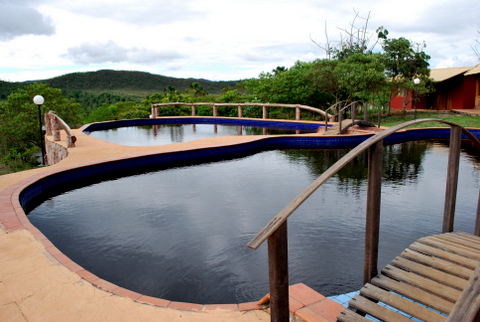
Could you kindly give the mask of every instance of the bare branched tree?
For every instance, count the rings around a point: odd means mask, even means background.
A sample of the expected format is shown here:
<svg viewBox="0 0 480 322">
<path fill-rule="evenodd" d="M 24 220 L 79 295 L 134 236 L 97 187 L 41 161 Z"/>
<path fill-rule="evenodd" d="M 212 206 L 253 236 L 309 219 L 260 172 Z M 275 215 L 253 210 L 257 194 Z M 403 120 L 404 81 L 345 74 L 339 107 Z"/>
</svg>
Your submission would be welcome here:
<svg viewBox="0 0 480 322">
<path fill-rule="evenodd" d="M 370 18 L 370 11 L 366 17 L 362 17 L 354 8 L 355 15 L 353 21 L 349 23 L 349 28 L 343 28 L 337 27 L 340 32 L 340 39 L 335 41 L 331 41 L 327 29 L 327 24 L 325 21 L 325 36 L 326 42 L 323 44 L 315 40 L 310 36 L 311 41 L 325 52 L 328 59 L 335 58 L 341 58 L 342 53 L 347 54 L 357 52 L 361 52 L 365 53 L 372 52 L 374 48 L 378 43 L 381 38 L 385 38 L 388 33 L 383 27 L 378 28 L 375 34 L 368 30 L 368 26 Z M 376 34 L 378 37 L 372 45 L 371 40 Z"/>
<path fill-rule="evenodd" d="M 325 44 L 322 44 L 313 39 L 311 35 L 310 36 L 310 40 L 316 45 L 323 50 L 324 50 L 328 59 L 331 59 L 331 52 L 330 48 L 332 48 L 327 29 L 327 22 L 325 22 Z"/>
<path fill-rule="evenodd" d="M 476 45 L 471 45 L 472 48 L 474 52 L 477 56 L 480 61 L 480 49 L 476 47 L 478 46 Z M 475 42 L 479 44 L 480 44 L 480 39 L 475 39 Z M 480 31 L 476 31 L 479 33 L 480 35 Z"/>
</svg>

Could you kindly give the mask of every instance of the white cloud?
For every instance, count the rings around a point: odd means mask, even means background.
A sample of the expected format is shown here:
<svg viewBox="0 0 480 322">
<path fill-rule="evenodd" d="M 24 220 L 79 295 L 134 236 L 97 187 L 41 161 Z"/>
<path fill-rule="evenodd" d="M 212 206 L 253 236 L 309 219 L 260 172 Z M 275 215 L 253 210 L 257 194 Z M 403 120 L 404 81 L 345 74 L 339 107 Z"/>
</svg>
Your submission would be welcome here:
<svg viewBox="0 0 480 322">
<path fill-rule="evenodd" d="M 0 2 L 0 41 L 7 41 L 25 35 L 47 35 L 49 36 L 54 34 L 55 30 L 50 18 L 42 15 L 42 14 L 33 8 L 21 6 L 20 3 L 13 3 L 15 4 Z"/>
<path fill-rule="evenodd" d="M 389 30 L 392 38 L 404 37 L 415 42 L 427 42 L 426 52 L 431 56 L 431 67 L 475 65 L 478 61 L 471 48 L 480 28 L 480 21 L 476 16 L 480 10 L 480 3 L 469 0 L 450 1 L 442 0 L 406 0 L 400 4 L 391 0 L 358 0 L 335 2 L 320 0 L 240 0 L 189 0 L 178 2 L 163 0 L 146 0 L 141 3 L 131 0 L 90 0 L 76 1 L 54 0 L 16 0 L 13 6 L 9 0 L 0 0 L 0 7 L 9 9 L 10 15 L 19 19 L 0 20 L 0 39 L 2 46 L 0 53 L 0 79 L 21 81 L 35 79 L 42 75 L 46 78 L 70 72 L 107 68 L 137 70 L 177 77 L 195 77 L 219 80 L 250 78 L 280 66 L 291 67 L 297 60 L 306 61 L 325 57 L 324 52 L 311 41 L 310 37 L 322 44 L 325 40 L 325 22 L 330 40 L 339 39 L 339 28 L 347 28 L 354 17 L 354 8 L 363 16 L 370 14 L 369 28 L 373 35 L 377 27 L 382 26 Z M 5 16 L 7 11 L 0 10 L 0 15 Z"/>
<path fill-rule="evenodd" d="M 121 47 L 111 40 L 105 43 L 84 43 L 79 46 L 68 48 L 67 53 L 61 56 L 71 60 L 76 64 L 85 65 L 111 63 L 120 63 L 147 64 L 158 63 L 175 60 L 181 58 L 181 55 L 173 51 L 168 51 L 160 52 L 149 50 L 145 48 L 139 48 L 135 47 L 127 48 Z"/>
</svg>

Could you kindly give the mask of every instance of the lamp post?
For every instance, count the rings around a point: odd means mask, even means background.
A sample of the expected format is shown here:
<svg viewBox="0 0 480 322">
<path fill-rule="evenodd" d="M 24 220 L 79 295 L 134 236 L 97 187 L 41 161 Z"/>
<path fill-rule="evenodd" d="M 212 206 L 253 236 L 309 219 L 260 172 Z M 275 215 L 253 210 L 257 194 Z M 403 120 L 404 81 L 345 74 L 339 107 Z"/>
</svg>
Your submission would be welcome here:
<svg viewBox="0 0 480 322">
<path fill-rule="evenodd" d="M 414 108 L 414 119 L 416 119 L 416 114 L 417 110 L 416 106 L 417 90 L 419 83 L 420 85 L 421 80 L 418 78 L 416 78 L 413 80 L 414 84 L 414 96 L 413 100 Z"/>
<path fill-rule="evenodd" d="M 44 97 L 40 95 L 36 95 L 33 99 L 33 102 L 37 105 L 38 109 L 39 128 L 40 142 L 41 153 L 42 157 L 41 162 L 42 165 L 45 165 L 45 151 L 43 135 L 42 124 L 41 111 L 41 107 L 44 103 Z"/>
</svg>

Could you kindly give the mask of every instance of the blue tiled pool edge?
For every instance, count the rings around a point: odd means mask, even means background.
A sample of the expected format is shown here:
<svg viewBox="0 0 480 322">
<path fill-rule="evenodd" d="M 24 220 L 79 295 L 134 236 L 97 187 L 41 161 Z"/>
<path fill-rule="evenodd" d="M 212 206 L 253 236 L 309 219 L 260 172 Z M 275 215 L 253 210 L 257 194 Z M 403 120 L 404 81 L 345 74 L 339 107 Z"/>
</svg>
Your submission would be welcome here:
<svg viewBox="0 0 480 322">
<path fill-rule="evenodd" d="M 320 127 L 324 127 L 324 124 L 311 122 L 300 122 L 269 120 L 240 118 L 242 119 L 234 118 L 197 117 L 168 117 L 164 118 L 140 119 L 123 120 L 92 123 L 85 126 L 82 131 L 86 133 L 96 131 L 105 130 L 124 127 L 158 125 L 187 124 L 215 124 L 222 125 L 247 126 L 273 128 L 309 131 L 316 132 Z"/>
<path fill-rule="evenodd" d="M 54 173 L 42 178 L 23 189 L 19 196 L 21 206 L 27 213 L 42 201 L 56 194 L 94 183 L 144 172 L 155 171 L 167 168 L 184 166 L 230 159 L 249 155 L 264 151 L 280 149 L 348 149 L 353 148 L 374 134 L 365 135 L 335 136 L 310 136 L 306 135 L 262 137 L 258 139 L 240 143 L 210 147 L 206 147 L 170 152 L 165 152 L 124 158 L 111 161 L 103 161 L 90 165 L 78 167 Z M 408 130 L 397 132 L 384 139 L 384 144 L 388 145 L 410 141 L 432 139 L 449 139 L 450 133 L 450 128 L 427 128 Z M 480 130 L 471 130 L 475 136 L 480 137 Z"/>
</svg>

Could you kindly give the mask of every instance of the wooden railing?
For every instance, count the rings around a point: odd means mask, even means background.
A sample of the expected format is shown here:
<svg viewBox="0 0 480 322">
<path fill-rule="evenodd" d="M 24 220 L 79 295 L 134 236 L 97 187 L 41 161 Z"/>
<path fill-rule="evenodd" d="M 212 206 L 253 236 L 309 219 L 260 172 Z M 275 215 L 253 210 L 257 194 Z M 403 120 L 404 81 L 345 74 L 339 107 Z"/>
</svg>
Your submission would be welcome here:
<svg viewBox="0 0 480 322">
<path fill-rule="evenodd" d="M 325 124 L 324 131 L 327 132 L 328 130 L 328 121 L 337 118 L 338 126 L 338 133 L 339 135 L 342 129 L 343 115 L 343 111 L 350 109 L 352 122 L 355 120 L 356 116 L 356 109 L 357 103 L 356 101 L 352 102 L 350 102 L 340 101 L 329 107 L 326 111 L 328 114 L 328 111 L 333 111 L 333 113 L 329 119 L 325 118 Z"/>
<path fill-rule="evenodd" d="M 460 150 L 462 132 L 480 151 L 480 141 L 468 130 L 454 123 L 442 120 L 432 119 L 420 119 L 403 123 L 380 132 L 366 140 L 353 149 L 328 169 L 289 203 L 248 243 L 247 247 L 255 250 L 268 238 L 268 251 L 269 273 L 271 321 L 288 321 L 289 317 L 287 228 L 287 218 L 325 182 L 339 171 L 344 166 L 365 150 L 369 149 L 368 165 L 365 246 L 363 276 L 364 284 L 377 275 L 380 211 L 383 146 L 383 139 L 399 130 L 412 125 L 427 122 L 438 122 L 450 125 L 450 143 L 447 174 L 443 223 L 442 232 L 449 232 L 453 231 L 454 216 L 458 177 Z M 480 236 L 480 195 L 479 193 L 474 234 Z"/>
<path fill-rule="evenodd" d="M 151 109 L 151 117 L 154 118 L 158 117 L 158 108 L 165 106 L 190 106 L 192 111 L 191 115 L 194 116 L 196 115 L 196 106 L 212 106 L 212 113 L 214 117 L 218 116 L 218 107 L 227 106 L 234 106 L 238 107 L 238 117 L 241 118 L 243 117 L 243 107 L 250 106 L 255 107 L 262 107 L 262 118 L 267 120 L 268 116 L 268 108 L 273 108 L 277 107 L 282 108 L 295 108 L 296 110 L 295 116 L 296 120 L 301 120 L 301 110 L 306 110 L 314 112 L 319 114 L 323 116 L 326 120 L 330 119 L 332 115 L 320 109 L 304 105 L 294 104 L 281 104 L 259 103 L 194 103 L 175 102 L 171 103 L 160 103 L 152 104 Z"/>
<path fill-rule="evenodd" d="M 50 136 L 53 135 L 54 141 L 61 141 L 60 128 L 62 128 L 67 135 L 67 147 L 70 148 L 75 147 L 76 137 L 70 127 L 53 111 L 49 111 L 45 116 L 46 131 L 46 135 Z"/>
</svg>

